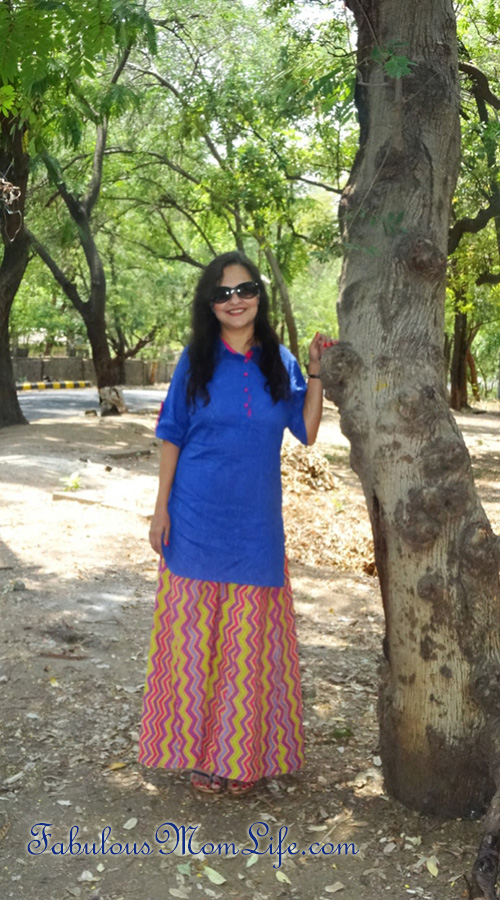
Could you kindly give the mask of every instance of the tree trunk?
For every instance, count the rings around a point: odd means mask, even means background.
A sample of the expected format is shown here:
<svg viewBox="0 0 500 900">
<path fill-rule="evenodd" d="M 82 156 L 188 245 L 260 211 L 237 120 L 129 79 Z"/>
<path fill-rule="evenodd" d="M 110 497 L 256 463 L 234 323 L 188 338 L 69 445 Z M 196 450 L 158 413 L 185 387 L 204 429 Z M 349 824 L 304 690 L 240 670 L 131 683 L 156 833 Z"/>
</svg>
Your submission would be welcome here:
<svg viewBox="0 0 500 900">
<path fill-rule="evenodd" d="M 27 423 L 19 405 L 9 343 L 9 318 L 14 299 L 28 263 L 29 242 L 24 235 L 19 234 L 11 246 L 5 246 L 2 263 L 0 267 L 0 427 Z"/>
<path fill-rule="evenodd" d="M 54 182 L 78 231 L 79 240 L 87 263 L 90 287 L 88 301 L 83 301 L 75 283 L 68 278 L 55 261 L 46 247 L 33 235 L 29 233 L 33 247 L 52 273 L 70 301 L 83 318 L 91 348 L 102 414 L 116 414 L 126 409 L 122 392 L 118 386 L 120 382 L 120 363 L 111 356 L 107 335 L 105 312 L 106 308 L 107 288 L 104 266 L 92 231 L 91 216 L 100 194 L 103 174 L 103 162 L 107 138 L 107 120 L 103 119 L 97 128 L 92 173 L 85 192 L 83 196 L 71 192 L 64 181 L 61 170 L 49 155 L 43 155 L 48 174 Z M 129 54 L 127 49 L 112 80 L 116 80 Z"/>
<path fill-rule="evenodd" d="M 386 623 L 379 709 L 381 757 L 387 790 L 407 805 L 428 813 L 457 816 L 480 812 L 493 793 L 493 779 L 488 769 L 488 718 L 500 709 L 499 544 L 479 503 L 473 483 L 469 455 L 447 404 L 443 355 L 445 281 L 449 212 L 459 164 L 459 94 L 455 19 L 452 0 L 424 0 L 410 4 L 395 0 L 348 0 L 358 25 L 358 78 L 356 96 L 360 122 L 360 146 L 340 207 L 345 252 L 339 303 L 340 343 L 325 354 L 323 365 L 325 389 L 340 409 L 342 430 L 351 442 L 351 463 L 362 483 L 371 520 Z M 394 55 L 402 52 L 412 61 L 410 74 L 394 79 Z"/>
<path fill-rule="evenodd" d="M 27 423 L 19 405 L 17 394 L 10 350 L 9 331 L 9 319 L 14 300 L 28 263 L 29 255 L 29 241 L 26 236 L 22 225 L 29 172 L 28 158 L 23 149 L 23 131 L 12 121 L 3 116 L 0 135 L 0 173 L 8 173 L 8 180 L 20 189 L 20 198 L 10 208 L 10 213 L 0 210 L 0 227 L 4 248 L 3 256 L 0 268 L 0 427 Z"/>
<path fill-rule="evenodd" d="M 444 336 L 444 344 L 443 348 L 444 358 L 444 369 L 446 374 L 450 370 L 451 360 L 451 354 L 453 342 L 449 334 L 446 332 Z"/>
<path fill-rule="evenodd" d="M 471 386 L 474 400 L 479 401 L 481 398 L 480 389 L 478 381 L 477 368 L 475 359 L 471 351 L 469 345 L 467 352 L 466 361 L 469 374 L 469 379 Z"/>
<path fill-rule="evenodd" d="M 92 358 L 96 376 L 97 386 L 99 390 L 106 387 L 113 387 L 120 384 L 120 368 L 119 361 L 111 356 L 106 331 L 104 304 L 99 309 L 86 303 L 90 308 L 83 314 L 88 337 L 91 348 Z"/>
<path fill-rule="evenodd" d="M 265 244 L 264 249 L 265 255 L 276 283 L 277 288 L 280 296 L 287 329 L 289 338 L 289 346 L 292 353 L 300 363 L 300 354 L 297 330 L 290 298 L 286 284 L 277 259 L 271 248 Z"/>
<path fill-rule="evenodd" d="M 116 362 L 118 366 L 119 374 L 120 384 L 125 385 L 126 379 L 125 361 L 127 357 L 127 353 L 128 347 L 124 332 L 115 316 L 114 326 L 116 334 L 116 338 L 112 340 L 112 343 L 115 354 Z"/>
<path fill-rule="evenodd" d="M 450 371 L 450 405 L 452 409 L 458 411 L 468 406 L 467 379 L 467 355 L 468 351 L 467 320 L 467 313 L 460 310 L 456 304 L 454 322 L 454 329 L 453 350 Z"/>
</svg>

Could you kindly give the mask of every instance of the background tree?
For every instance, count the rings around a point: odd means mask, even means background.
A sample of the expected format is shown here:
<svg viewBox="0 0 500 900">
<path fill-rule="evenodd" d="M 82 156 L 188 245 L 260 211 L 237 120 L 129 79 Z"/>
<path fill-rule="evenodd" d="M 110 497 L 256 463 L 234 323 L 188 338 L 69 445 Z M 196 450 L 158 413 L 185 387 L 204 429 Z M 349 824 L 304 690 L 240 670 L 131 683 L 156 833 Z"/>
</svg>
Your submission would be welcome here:
<svg viewBox="0 0 500 900">
<path fill-rule="evenodd" d="M 0 174 L 3 178 L 4 189 L 0 203 L 1 229 L 3 252 L 0 267 L 0 426 L 27 423 L 18 404 L 10 351 L 9 318 L 14 299 L 28 264 L 29 252 L 29 241 L 22 227 L 29 170 L 28 156 L 25 149 L 25 139 L 26 131 L 5 108 L 0 123 Z M 15 187 L 18 198 L 11 203 L 8 195 L 12 192 L 9 184 Z"/>
<path fill-rule="evenodd" d="M 295 317 L 308 288 L 304 273 L 313 265 L 316 281 L 339 251 L 338 233 L 332 213 L 353 145 L 345 121 L 350 92 L 338 75 L 346 58 L 345 33 L 336 20 L 319 31 L 292 28 L 285 15 L 266 23 L 257 5 L 197 2 L 185 10 L 166 0 L 151 7 L 161 37 L 159 57 L 135 47 L 111 85 L 117 51 L 125 53 L 140 25 L 130 12 L 133 3 L 122 8 L 120 35 L 111 30 L 98 62 L 75 68 L 79 75 L 58 94 L 44 94 L 46 117 L 36 119 L 30 145 L 33 162 L 28 222 L 34 246 L 55 277 L 58 291 L 83 317 L 92 342 L 99 384 L 120 380 L 125 358 L 170 335 L 184 342 L 187 336 L 188 297 L 199 270 L 213 254 L 236 244 L 257 258 L 269 277 L 275 325 L 297 354 L 301 351 Z M 20 294 L 19 322 L 33 306 L 33 295 L 27 289 Z M 40 301 L 52 322 L 68 303 Z M 62 26 L 52 17 L 51 26 L 60 39 L 53 53 L 62 67 L 65 59 L 59 32 Z M 53 5 L 39 1 L 48 21 Z M 74 331 L 74 316 L 68 315 L 68 335 Z M 180 292 L 187 292 L 181 302 L 169 303 Z M 326 317 L 332 331 L 336 328 L 331 311 Z M 241 59 L 241 43 L 246 47 L 245 60 Z M 293 296 L 295 277 L 300 295 Z"/>
<path fill-rule="evenodd" d="M 156 258 L 175 260 L 198 267 L 230 243 L 259 258 L 280 300 L 276 319 L 285 318 L 290 348 L 299 355 L 298 336 L 288 284 L 306 264 L 308 254 L 334 248 L 331 210 L 311 198 L 311 188 L 340 194 L 339 184 L 320 181 L 316 173 L 322 159 L 326 172 L 329 144 L 320 155 L 318 135 L 320 111 L 314 124 L 304 122 L 306 114 L 311 117 L 310 82 L 303 74 L 312 70 L 312 56 L 320 73 L 328 63 L 324 48 L 307 45 L 293 68 L 286 53 L 274 54 L 268 49 L 276 44 L 276 26 L 265 22 L 258 10 L 239 4 L 209 6 L 203 2 L 179 12 L 157 23 L 160 36 L 158 56 L 131 63 L 132 70 L 148 85 L 155 139 L 144 117 L 138 144 L 133 135 L 110 151 L 139 158 L 142 150 L 142 178 L 122 185 L 120 191 L 113 192 L 113 201 L 129 204 L 134 216 L 138 207 L 159 228 L 141 245 Z M 326 175 L 338 179 L 339 170 L 331 165 Z M 158 127 L 158 110 L 169 128 Z M 239 50 L 243 41 L 246 48 L 244 61 Z M 317 221 L 307 214 L 314 207 Z M 303 223 L 308 222 L 308 234 L 303 234 Z"/>
<path fill-rule="evenodd" d="M 449 237 L 449 251 L 452 255 L 450 285 L 454 300 L 453 349 L 450 372 L 450 400 L 452 408 L 459 410 L 467 404 L 466 360 L 474 364 L 470 346 L 485 321 L 491 318 L 476 310 L 476 302 L 484 306 L 493 285 L 500 282 L 500 188 L 498 111 L 500 107 L 500 84 L 496 73 L 498 48 L 498 14 L 491 3 L 482 1 L 474 4 L 467 4 L 459 21 L 459 67 L 462 85 L 461 113 L 462 125 L 462 164 L 453 206 L 453 219 Z"/>
<path fill-rule="evenodd" d="M 30 161 L 47 150 L 48 136 L 72 134 L 73 139 L 79 133 L 82 103 L 80 78 L 94 76 L 93 62 L 128 46 L 131 39 L 127 24 L 137 33 L 140 22 L 148 31 L 148 20 L 142 4 L 117 0 L 103 0 L 97 5 L 87 1 L 55 3 L 50 0 L 34 0 L 22 4 L 7 0 L 0 7 L 0 34 L 2 85 L 0 89 L 0 174 L 16 181 L 21 190 L 16 209 L 24 218 Z M 11 217 L 3 223 L 2 236 L 4 249 L 0 270 L 0 425 L 16 424 L 24 421 L 17 401 L 9 345 L 9 319 L 13 302 L 29 258 L 29 236 L 24 226 L 18 229 L 12 241 Z M 88 195 L 92 203 L 96 185 L 95 177 Z"/>
</svg>

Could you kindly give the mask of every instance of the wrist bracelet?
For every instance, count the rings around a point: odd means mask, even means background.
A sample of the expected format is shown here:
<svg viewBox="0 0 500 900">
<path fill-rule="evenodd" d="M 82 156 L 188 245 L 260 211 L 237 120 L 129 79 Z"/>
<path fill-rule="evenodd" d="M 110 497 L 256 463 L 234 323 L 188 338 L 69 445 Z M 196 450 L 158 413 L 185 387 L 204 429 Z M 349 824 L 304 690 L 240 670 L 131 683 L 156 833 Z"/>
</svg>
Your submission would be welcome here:
<svg viewBox="0 0 500 900">
<path fill-rule="evenodd" d="M 307 373 L 308 377 L 311 378 L 320 379 L 321 381 L 321 375 L 317 374 L 312 374 L 308 372 Z"/>
</svg>

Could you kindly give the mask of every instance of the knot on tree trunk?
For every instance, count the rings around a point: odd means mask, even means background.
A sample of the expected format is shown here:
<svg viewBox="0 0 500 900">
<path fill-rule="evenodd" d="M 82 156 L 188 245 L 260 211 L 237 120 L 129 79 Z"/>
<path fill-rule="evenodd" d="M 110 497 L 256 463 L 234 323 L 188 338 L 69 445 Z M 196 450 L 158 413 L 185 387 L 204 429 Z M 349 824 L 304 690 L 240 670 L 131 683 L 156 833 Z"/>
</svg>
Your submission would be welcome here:
<svg viewBox="0 0 500 900">
<path fill-rule="evenodd" d="M 469 571 L 474 577 L 481 576 L 488 576 L 497 572 L 500 564 L 500 540 L 493 532 L 487 521 L 473 522 L 463 530 L 461 538 L 460 556 L 462 567 Z"/>
<path fill-rule="evenodd" d="M 444 577 L 438 572 L 430 572 L 420 578 L 417 584 L 417 594 L 419 598 L 431 604 L 436 608 L 440 608 L 445 600 L 446 591 Z"/>
<path fill-rule="evenodd" d="M 399 415 L 404 421 L 403 426 L 405 434 L 418 436 L 422 438 L 434 430 L 438 424 L 442 423 L 443 418 L 449 417 L 448 405 L 436 385 L 421 385 L 399 393 L 396 399 L 396 408 Z"/>
<path fill-rule="evenodd" d="M 378 174 L 378 181 L 388 181 L 392 184 L 397 181 L 403 181 L 406 183 L 410 176 L 414 161 L 413 156 L 413 147 L 408 147 L 400 148 L 393 145 L 392 140 L 383 143 L 380 147 L 376 154 L 374 166 Z"/>
<path fill-rule="evenodd" d="M 443 476 L 457 474 L 464 474 L 470 470 L 470 458 L 464 443 L 456 437 L 447 438 L 440 437 L 427 444 L 421 455 L 424 476 L 430 481 L 442 480 Z"/>
<path fill-rule="evenodd" d="M 395 522 L 402 539 L 407 544 L 414 550 L 427 548 L 435 542 L 440 532 L 440 525 L 428 513 L 421 501 L 418 490 L 409 492 L 408 501 L 405 506 L 402 500 L 398 501 L 395 511 Z"/>
<path fill-rule="evenodd" d="M 321 375 L 326 397 L 340 407 L 351 377 L 358 373 L 364 366 L 363 361 L 349 343 L 339 342 L 324 353 L 321 362 Z"/>
<path fill-rule="evenodd" d="M 422 505 L 429 515 L 435 518 L 438 522 L 443 523 L 448 520 L 463 515 L 467 507 L 469 499 L 469 486 L 465 483 L 452 483 L 442 482 L 433 487 L 425 486 L 418 491 L 419 498 Z"/>
<path fill-rule="evenodd" d="M 444 523 L 450 520 L 462 516 L 467 507 L 469 496 L 468 484 L 442 482 L 434 486 L 425 486 L 410 489 L 406 505 L 400 500 L 396 506 L 395 517 L 401 536 L 405 542 L 414 548 L 430 546 L 437 538 Z"/>
<path fill-rule="evenodd" d="M 443 74 L 440 66 L 431 66 L 424 58 L 418 59 L 418 65 L 413 68 L 410 77 L 402 79 L 403 96 L 408 105 L 411 101 L 412 121 L 413 128 L 418 128 L 418 107 L 424 110 L 431 108 L 439 116 L 450 96 L 450 86 Z M 440 41 L 435 48 L 436 53 L 448 59 L 452 51 L 450 45 Z"/>
<path fill-rule="evenodd" d="M 413 273 L 426 280 L 438 283 L 443 279 L 446 271 L 447 257 L 432 240 L 421 234 L 410 232 L 401 237 L 395 245 L 395 256 L 397 261 Z"/>
<path fill-rule="evenodd" d="M 497 744 L 499 736 L 498 732 L 500 709 L 500 658 L 487 657 L 480 660 L 475 666 L 474 675 L 471 681 L 471 691 L 476 702 L 485 715 L 488 721 L 487 733 L 490 740 Z M 498 754 L 498 746 L 493 746 L 493 755 Z"/>
</svg>

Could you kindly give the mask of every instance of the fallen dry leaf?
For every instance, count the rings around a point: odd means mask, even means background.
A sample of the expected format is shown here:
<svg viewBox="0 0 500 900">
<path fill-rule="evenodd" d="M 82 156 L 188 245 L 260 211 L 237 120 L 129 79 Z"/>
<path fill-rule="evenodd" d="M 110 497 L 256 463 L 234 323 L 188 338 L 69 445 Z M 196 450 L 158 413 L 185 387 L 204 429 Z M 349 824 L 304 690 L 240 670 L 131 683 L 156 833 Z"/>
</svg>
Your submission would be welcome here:
<svg viewBox="0 0 500 900">
<path fill-rule="evenodd" d="M 228 880 L 224 876 L 217 871 L 212 868 L 208 866 L 204 866 L 203 869 L 204 874 L 206 874 L 210 881 L 215 884 L 223 884 Z"/>
<path fill-rule="evenodd" d="M 426 866 L 428 870 L 433 877 L 437 877 L 438 873 L 438 866 L 439 862 L 436 856 L 430 856 L 426 861 Z"/>
</svg>

